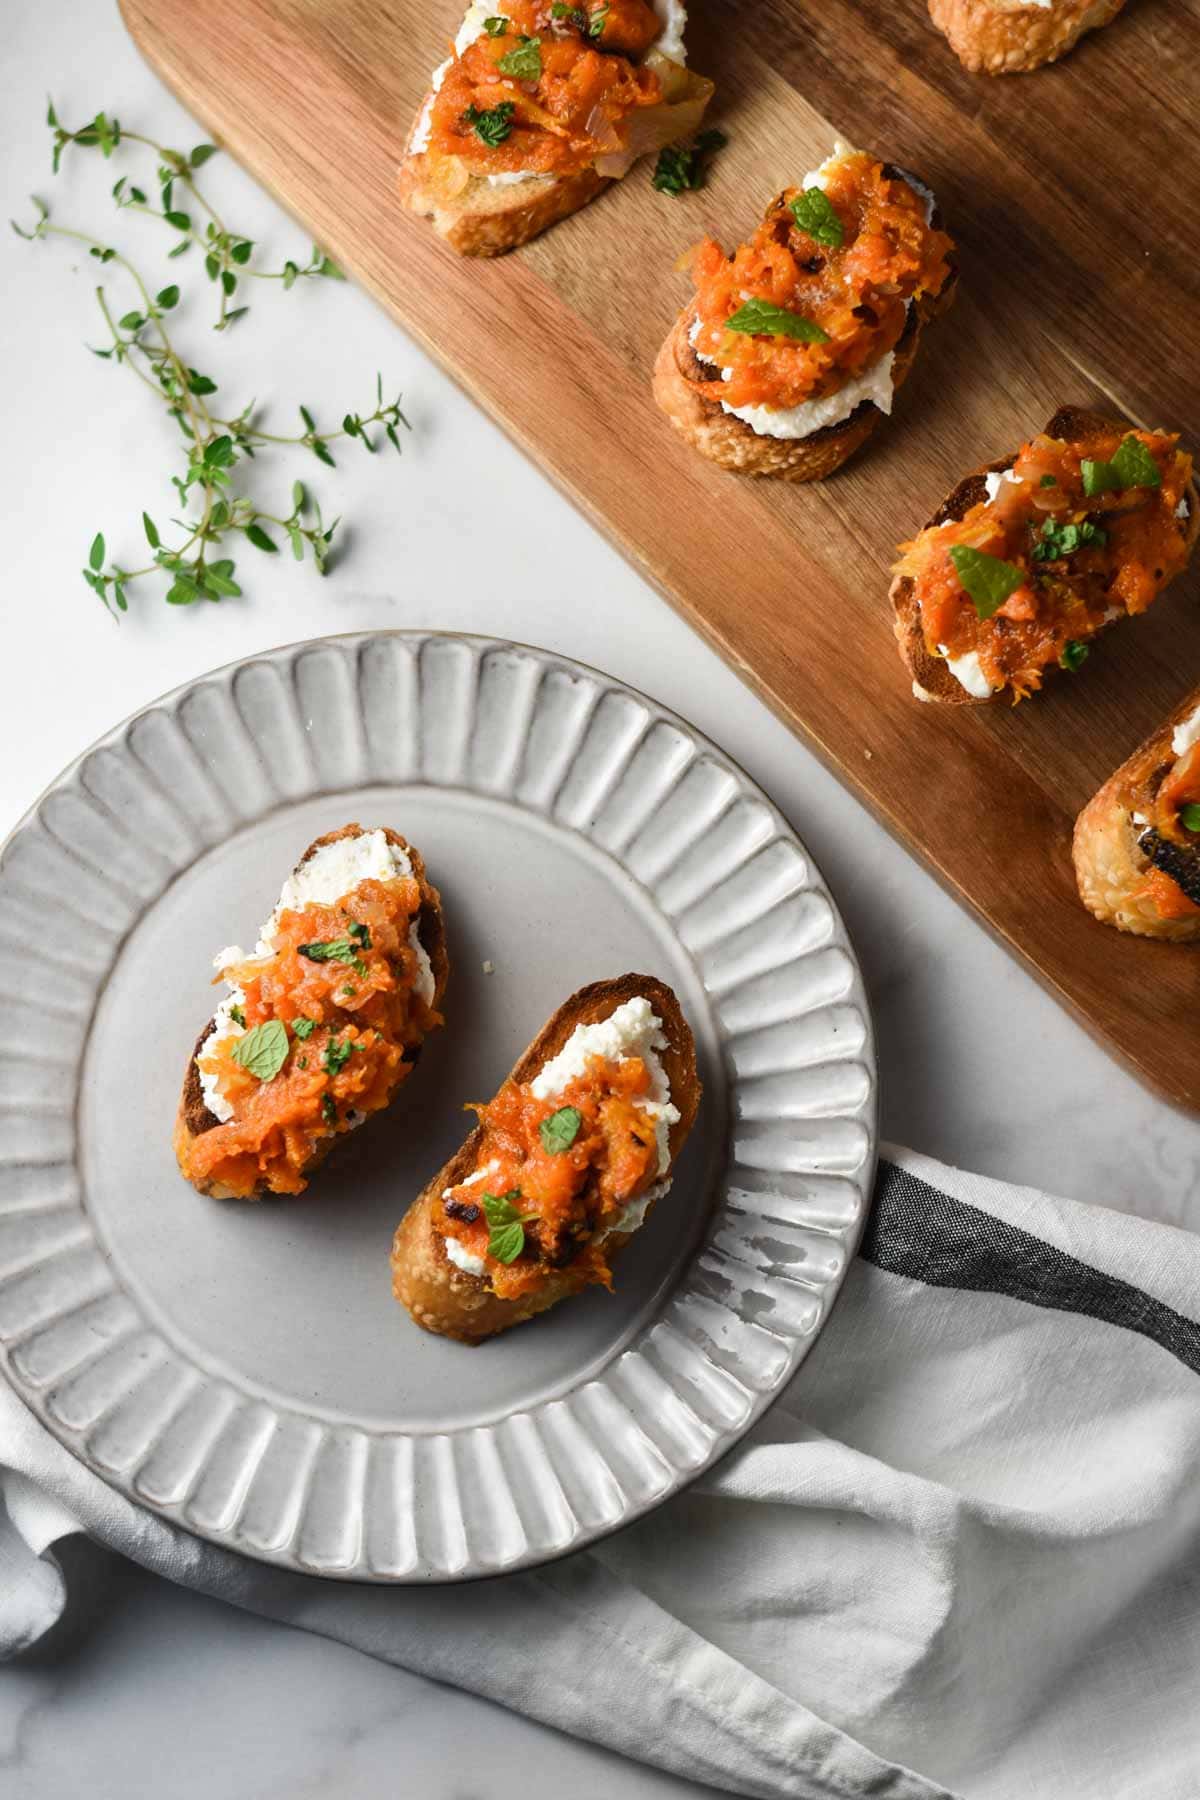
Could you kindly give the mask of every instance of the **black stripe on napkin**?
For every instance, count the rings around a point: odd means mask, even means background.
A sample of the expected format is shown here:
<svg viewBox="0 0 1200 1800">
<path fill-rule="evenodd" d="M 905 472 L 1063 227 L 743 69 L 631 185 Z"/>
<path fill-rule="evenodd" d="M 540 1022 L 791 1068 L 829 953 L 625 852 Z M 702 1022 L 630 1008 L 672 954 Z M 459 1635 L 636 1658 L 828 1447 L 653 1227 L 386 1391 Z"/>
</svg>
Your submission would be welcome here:
<svg viewBox="0 0 1200 1800">
<path fill-rule="evenodd" d="M 1149 1338 L 1195 1372 L 1200 1374 L 1200 1325 L 1129 1283 L 1102 1272 L 1038 1238 L 975 1207 L 951 1197 L 898 1166 L 880 1162 L 874 1206 L 862 1242 L 860 1255 L 880 1268 L 930 1285 L 1004 1294 L 1044 1308 L 1091 1316 Z"/>
</svg>

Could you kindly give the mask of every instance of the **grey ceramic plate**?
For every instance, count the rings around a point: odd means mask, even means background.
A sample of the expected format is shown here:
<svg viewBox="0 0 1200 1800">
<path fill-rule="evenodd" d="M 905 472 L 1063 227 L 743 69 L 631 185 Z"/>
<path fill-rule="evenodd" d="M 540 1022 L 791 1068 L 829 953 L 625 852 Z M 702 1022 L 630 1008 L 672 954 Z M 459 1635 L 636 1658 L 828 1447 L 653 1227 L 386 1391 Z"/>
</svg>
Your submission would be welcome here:
<svg viewBox="0 0 1200 1800">
<path fill-rule="evenodd" d="M 541 652 L 485 639 L 398 633 L 337 638 L 280 650 L 184 687 L 119 727 L 63 774 L 15 831 L 0 857 L 0 1352 L 9 1381 L 56 1436 L 110 1484 L 204 1538 L 297 1570 L 376 1582 L 450 1581 L 529 1565 L 588 1543 L 664 1499 L 730 1447 L 793 1372 L 825 1319 L 862 1226 L 875 1158 L 875 1070 L 870 1022 L 857 965 L 822 881 L 786 824 L 742 772 L 680 720 L 609 678 Z M 654 972 L 674 985 L 696 1034 L 707 1098 L 670 1195 L 619 1262 L 615 1296 L 596 1289 L 479 1350 L 422 1334 L 391 1298 L 387 1250 L 400 1213 L 464 1135 L 463 1101 L 487 1097 L 547 1015 L 581 983 L 631 969 Z M 188 1048 L 213 1005 L 210 957 L 223 943 L 251 938 L 301 849 L 347 820 L 394 825 L 419 846 L 444 899 L 452 959 L 447 1021 L 389 1112 L 351 1139 L 299 1200 L 250 1206 L 203 1200 L 177 1175 L 169 1137 Z"/>
</svg>

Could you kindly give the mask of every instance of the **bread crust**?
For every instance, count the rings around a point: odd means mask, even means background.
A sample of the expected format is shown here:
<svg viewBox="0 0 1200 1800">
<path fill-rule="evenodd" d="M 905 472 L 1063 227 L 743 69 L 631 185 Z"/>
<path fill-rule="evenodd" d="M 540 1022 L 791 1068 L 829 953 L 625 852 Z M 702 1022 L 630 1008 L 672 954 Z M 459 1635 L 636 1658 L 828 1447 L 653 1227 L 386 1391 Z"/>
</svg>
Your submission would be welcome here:
<svg viewBox="0 0 1200 1800">
<path fill-rule="evenodd" d="M 1193 715 L 1200 703 L 1200 687 L 1194 689 L 1107 781 L 1078 816 L 1073 835 L 1073 860 L 1081 901 L 1097 919 L 1127 933 L 1163 941 L 1200 942 L 1200 914 L 1175 920 L 1163 919 L 1150 899 L 1137 896 L 1152 866 L 1138 844 L 1142 828 L 1133 823 L 1134 812 L 1150 818 L 1160 785 L 1177 759 L 1171 745 L 1175 728 Z"/>
<path fill-rule="evenodd" d="M 945 659 L 929 652 L 924 641 L 920 612 L 911 576 L 895 576 L 888 592 L 895 613 L 894 630 L 902 659 L 912 678 L 915 699 L 942 704 L 987 706 L 1008 697 L 1008 688 L 995 689 L 987 698 L 970 694 L 950 671 Z M 1016 450 L 1008 456 L 985 464 L 961 480 L 922 528 L 927 529 L 964 517 L 971 507 L 986 499 L 985 475 L 1010 469 Z M 1044 428 L 1043 435 L 1067 440 L 1094 430 L 1130 430 L 1129 421 L 1113 419 L 1085 408 L 1067 405 L 1059 408 Z M 1200 504 L 1194 484 L 1189 484 L 1188 555 L 1192 551 L 1200 524 Z"/>
<path fill-rule="evenodd" d="M 694 304 L 680 314 L 658 353 L 653 374 L 653 393 L 658 405 L 693 448 L 721 467 L 737 473 L 800 482 L 824 481 L 846 462 L 873 433 L 886 416 L 874 402 L 864 399 L 849 417 L 800 439 L 780 439 L 756 432 L 751 425 L 723 409 L 719 397 L 708 399 L 694 384 L 711 384 L 720 396 L 720 369 L 698 358 L 689 337 L 697 313 Z M 957 284 L 957 267 L 953 264 L 941 294 L 916 301 L 895 350 L 892 374 L 893 394 L 903 385 L 914 363 L 923 327 L 952 304 Z M 907 179 L 905 171 L 885 164 L 891 178 Z M 930 222 L 940 230 L 942 221 L 936 206 Z M 778 196 L 767 209 L 768 214 L 781 202 Z"/>
<path fill-rule="evenodd" d="M 448 1260 L 443 1238 L 433 1227 L 436 1203 L 445 1189 L 459 1184 L 476 1169 L 486 1134 L 478 1125 L 412 1204 L 395 1232 L 391 1257 L 394 1294 L 422 1329 L 474 1345 L 545 1311 L 587 1284 L 568 1267 L 549 1276 L 540 1289 L 515 1301 L 495 1296 L 484 1279 L 461 1270 Z M 702 1095 L 692 1035 L 672 989 L 655 977 L 632 973 L 583 987 L 562 1004 L 515 1063 L 508 1080 L 527 1083 L 561 1049 L 578 1025 L 601 1021 L 627 1001 L 640 995 L 648 999 L 662 1023 L 668 1046 L 661 1055 L 679 1120 L 671 1127 L 669 1143 L 672 1170 L 694 1122 Z M 614 1257 L 633 1233 L 616 1233 L 606 1241 Z"/>
<path fill-rule="evenodd" d="M 1125 0 L 1056 0 L 1052 6 L 1037 6 L 1029 0 L 929 0 L 929 14 L 968 72 L 996 75 L 1027 72 L 1051 63 L 1068 53 L 1085 33 L 1109 24 L 1121 10 Z"/>
<path fill-rule="evenodd" d="M 200 1193 L 216 1199 L 261 1200 L 271 1191 L 263 1186 L 246 1195 L 234 1193 L 216 1179 L 196 1179 L 188 1173 L 188 1155 L 197 1137 L 221 1124 L 206 1104 L 196 1060 L 215 1026 L 211 1019 L 198 1036 L 186 1067 L 173 1135 L 173 1145 L 181 1171 Z M 406 839 L 386 826 L 381 827 L 389 844 L 407 854 L 421 891 L 419 935 L 430 961 L 435 987 L 432 1005 L 440 1009 L 449 975 L 450 967 L 440 893 L 429 882 L 421 855 Z M 313 840 L 294 866 L 297 871 L 325 846 L 351 836 L 364 835 L 366 829 L 354 822 Z M 323 1139 L 303 1173 L 311 1174 L 347 1133 Z"/>
<path fill-rule="evenodd" d="M 451 195 L 437 177 L 459 159 L 411 149 L 411 145 L 399 170 L 398 185 L 403 206 L 432 221 L 435 232 L 460 256 L 495 257 L 523 245 L 563 218 L 582 209 L 613 182 L 590 167 L 564 176 L 537 176 L 518 183 L 492 187 L 485 178 L 469 176 L 460 191 Z M 418 117 L 422 115 L 432 96 L 427 96 Z"/>
</svg>

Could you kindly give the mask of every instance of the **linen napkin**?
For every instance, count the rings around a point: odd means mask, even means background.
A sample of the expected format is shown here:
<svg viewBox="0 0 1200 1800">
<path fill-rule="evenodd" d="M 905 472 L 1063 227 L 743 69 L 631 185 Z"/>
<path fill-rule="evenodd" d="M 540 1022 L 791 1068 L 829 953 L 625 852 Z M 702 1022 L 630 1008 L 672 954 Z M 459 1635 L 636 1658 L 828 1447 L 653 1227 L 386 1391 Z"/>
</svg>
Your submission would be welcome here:
<svg viewBox="0 0 1200 1800">
<path fill-rule="evenodd" d="M 1200 1481 L 1200 1238 L 1163 1226 L 960 1173 L 903 1150 L 881 1163 L 872 1221 L 831 1319 L 797 1376 L 741 1445 L 682 1495 L 602 1545 L 541 1570 L 459 1587 L 419 1590 L 353 1587 L 274 1570 L 204 1544 L 117 1496 L 74 1461 L 0 1382 L 0 1655 L 31 1646 L 72 1603 L 54 1545 L 79 1531 L 171 1579 L 484 1695 L 559 1728 L 742 1796 L 883 1800 L 1192 1800 L 1200 1790 Z"/>
</svg>

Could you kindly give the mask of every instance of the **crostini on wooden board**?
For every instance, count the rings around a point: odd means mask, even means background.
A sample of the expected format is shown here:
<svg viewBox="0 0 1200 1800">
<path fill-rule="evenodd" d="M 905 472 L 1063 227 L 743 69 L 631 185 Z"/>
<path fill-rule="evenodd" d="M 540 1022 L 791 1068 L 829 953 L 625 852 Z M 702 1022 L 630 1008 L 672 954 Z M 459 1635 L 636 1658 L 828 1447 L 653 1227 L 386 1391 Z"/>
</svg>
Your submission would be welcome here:
<svg viewBox="0 0 1200 1800">
<path fill-rule="evenodd" d="M 931 17 L 968 71 L 995 75 L 1028 72 L 1055 61 L 1070 51 L 1084 34 L 1109 24 L 1121 10 L 1125 0 L 928 0 Z"/>
<path fill-rule="evenodd" d="M 902 546 L 891 590 L 898 644 L 919 700 L 958 704 L 982 704 L 1032 695 L 1054 669 L 1078 670 L 1098 633 L 1120 619 L 1143 612 L 1188 564 L 1200 526 L 1200 505 L 1192 477 L 1192 459 L 1174 433 L 1145 431 L 1085 409 L 1064 407 L 1031 442 L 964 477 L 916 538 Z"/>
<path fill-rule="evenodd" d="M 476 0 L 468 9 L 448 60 L 437 69 L 413 127 L 398 181 L 405 206 L 430 219 L 451 248 L 465 255 L 492 256 L 522 245 L 559 220 L 579 210 L 644 156 L 695 132 L 713 90 L 712 83 L 685 68 L 685 9 L 679 0 L 585 0 L 578 6 L 567 0 Z"/>
<path fill-rule="evenodd" d="M 199 1191 L 219 1199 L 259 1199 L 268 1194 L 297 1194 L 340 1137 L 386 1106 L 414 1066 L 425 1036 L 439 1024 L 449 965 L 440 897 L 428 881 L 421 855 L 394 831 L 351 824 L 315 840 L 297 863 L 250 956 L 234 945 L 220 952 L 215 963 L 229 989 L 188 1060 L 173 1140 L 180 1169 Z"/>
<path fill-rule="evenodd" d="M 672 990 L 654 977 L 632 974 L 583 987 L 559 1008 L 520 1058 L 492 1102 L 478 1108 L 479 1124 L 413 1203 L 395 1233 L 392 1260 L 394 1294 L 424 1330 L 475 1344 L 535 1316 L 592 1284 L 611 1286 L 611 1263 L 671 1185 L 672 1169 L 694 1122 L 701 1096 L 692 1035 Z"/>
<path fill-rule="evenodd" d="M 843 464 L 891 411 L 894 395 L 912 367 L 924 325 L 951 302 L 956 282 L 953 242 L 943 231 L 934 198 L 916 178 L 863 152 L 839 145 L 821 167 L 773 199 L 755 233 L 730 256 L 707 238 L 691 258 L 697 294 L 676 322 L 660 351 L 653 376 L 658 404 L 695 450 L 733 472 L 797 481 L 822 480 Z"/>
<path fill-rule="evenodd" d="M 1100 920 L 1132 934 L 1172 941 L 1200 941 L 1200 688 L 1196 688 L 1110 778 L 1079 815 L 1074 834 L 1074 860 L 1080 895 L 1085 905 Z"/>
</svg>

